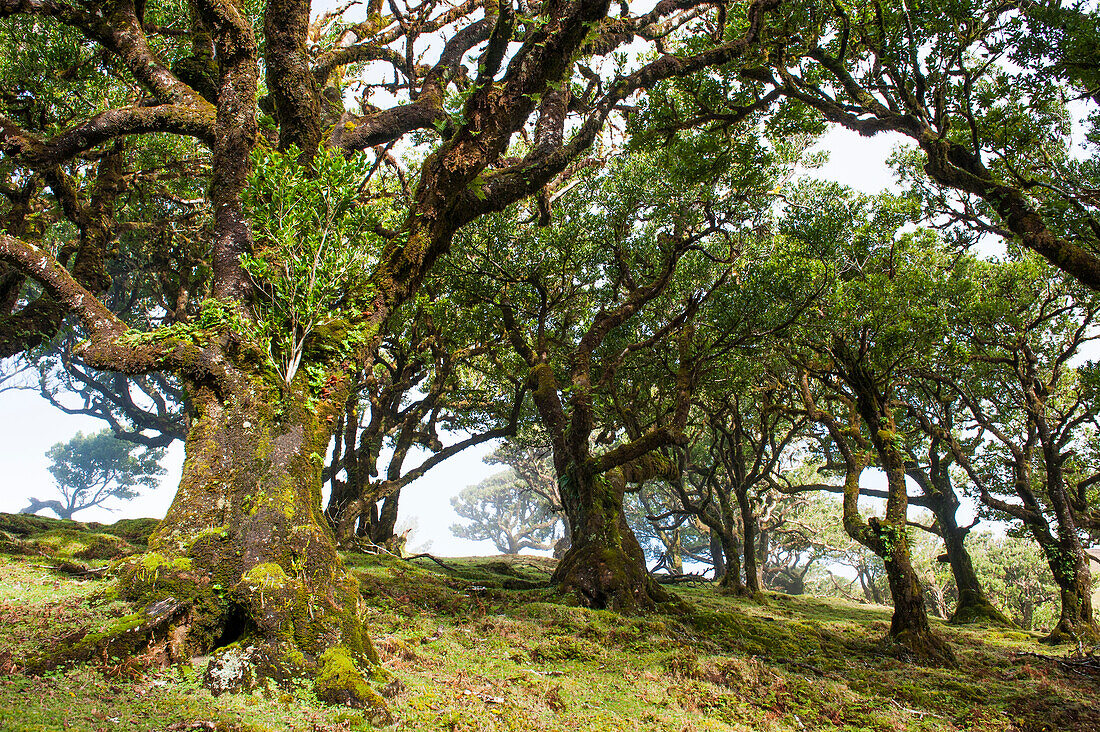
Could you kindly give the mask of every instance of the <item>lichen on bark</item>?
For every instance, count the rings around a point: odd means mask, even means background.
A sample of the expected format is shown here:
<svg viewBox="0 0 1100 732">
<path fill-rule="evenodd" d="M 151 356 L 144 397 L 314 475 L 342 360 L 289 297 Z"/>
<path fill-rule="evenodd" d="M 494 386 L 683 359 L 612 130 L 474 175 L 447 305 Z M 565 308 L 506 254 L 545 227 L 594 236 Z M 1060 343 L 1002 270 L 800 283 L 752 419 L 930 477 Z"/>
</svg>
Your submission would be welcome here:
<svg viewBox="0 0 1100 732">
<path fill-rule="evenodd" d="M 162 526 L 150 538 L 149 552 L 130 559 L 119 568 L 122 595 L 139 604 L 169 597 L 191 604 L 182 641 L 188 654 L 214 654 L 206 682 L 225 691 L 229 670 L 247 664 L 236 683 L 247 687 L 270 680 L 280 684 L 319 673 L 323 654 L 336 647 L 358 663 L 369 664 L 378 660 L 363 627 L 363 605 L 357 581 L 345 570 L 320 506 L 321 462 L 316 456 L 324 450 L 328 434 L 324 414 L 311 405 L 303 392 L 282 395 L 259 378 L 244 379 L 231 394 L 216 394 L 202 384 L 191 384 L 192 413 L 184 471 L 179 490 Z"/>
</svg>

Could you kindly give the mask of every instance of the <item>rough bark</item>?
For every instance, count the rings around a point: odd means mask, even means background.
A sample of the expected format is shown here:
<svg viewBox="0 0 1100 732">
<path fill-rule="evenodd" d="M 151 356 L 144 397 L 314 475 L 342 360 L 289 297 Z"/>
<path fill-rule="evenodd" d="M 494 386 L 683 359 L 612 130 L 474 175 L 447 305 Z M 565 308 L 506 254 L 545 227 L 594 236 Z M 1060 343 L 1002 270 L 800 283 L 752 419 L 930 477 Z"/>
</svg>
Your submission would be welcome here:
<svg viewBox="0 0 1100 732">
<path fill-rule="evenodd" d="M 757 555 L 757 536 L 758 522 L 749 498 L 747 489 L 738 489 L 736 493 L 742 520 L 745 579 L 745 586 L 747 593 L 754 597 L 762 597 L 761 573 Z"/>
<path fill-rule="evenodd" d="M 915 658 L 954 665 L 956 661 L 950 648 L 929 626 L 921 585 L 911 563 L 908 536 L 908 497 L 905 479 L 905 461 L 896 442 L 898 437 L 888 398 L 860 356 L 838 337 L 833 337 L 830 349 L 838 374 L 851 390 L 851 395 L 841 395 L 851 409 L 852 427 L 846 427 L 833 415 L 817 409 L 805 376 L 802 381 L 803 400 L 811 417 L 827 427 L 843 457 L 845 468 L 843 500 L 843 521 L 846 532 L 854 539 L 881 557 L 885 562 L 894 608 L 889 637 Z M 874 455 L 880 467 L 886 475 L 888 488 L 885 517 L 864 520 L 858 509 L 859 479 Z M 868 434 L 861 431 L 864 424 Z"/>
<path fill-rule="evenodd" d="M 121 585 L 125 597 L 146 603 L 172 596 L 192 603 L 183 647 L 192 655 L 206 654 L 233 643 L 250 648 L 253 661 L 265 674 L 284 681 L 313 669 L 321 653 L 338 645 L 362 660 L 377 660 L 362 627 L 362 604 L 356 580 L 345 571 L 320 507 L 321 455 L 327 445 L 327 430 L 317 424 L 317 416 L 300 401 L 281 399 L 256 380 L 242 380 L 232 394 L 219 394 L 204 384 L 191 384 L 193 415 L 186 445 L 187 457 L 179 489 L 164 521 L 150 539 L 149 551 L 123 567 Z"/>
<path fill-rule="evenodd" d="M 564 592 L 574 593 L 584 605 L 595 608 L 631 612 L 653 609 L 658 602 L 666 602 L 671 598 L 650 576 L 646 568 L 644 552 L 628 524 L 623 509 L 623 482 L 608 476 L 587 474 L 585 470 L 574 467 L 565 473 L 560 489 L 571 527 L 571 546 L 559 563 L 550 581 Z"/>
<path fill-rule="evenodd" d="M 1083 550 L 1077 537 L 1073 536 L 1071 541 L 1061 540 L 1057 548 L 1043 547 L 1059 590 L 1061 604 L 1058 622 L 1047 636 L 1042 639 L 1046 643 L 1082 642 L 1089 643 L 1100 639 L 1100 630 L 1095 621 L 1092 602 L 1092 581 L 1087 554 Z"/>
<path fill-rule="evenodd" d="M 741 564 L 741 542 L 739 537 L 732 532 L 719 532 L 719 537 L 725 559 L 725 571 L 722 575 L 719 584 L 722 589 L 737 595 L 747 594 L 747 588 L 742 579 Z"/>
<path fill-rule="evenodd" d="M 921 584 L 912 565 L 907 541 L 894 541 L 888 547 L 884 560 L 894 609 L 891 621 L 890 635 L 893 640 L 918 658 L 937 660 L 953 660 L 953 654 L 950 648 L 937 634 L 933 633 L 929 624 Z"/>
<path fill-rule="evenodd" d="M 983 622 L 1009 627 L 1015 626 L 1011 620 L 994 606 L 986 596 L 965 545 L 965 539 L 971 527 L 960 527 L 956 518 L 960 502 L 954 490 L 950 474 L 951 459 L 941 452 L 942 438 L 923 415 L 917 415 L 925 432 L 930 436 L 927 471 L 912 463 L 906 471 L 924 494 L 925 504 L 934 514 L 936 531 L 944 542 L 946 559 L 954 578 L 958 594 L 958 602 L 950 618 L 951 624 L 964 624 Z"/>
<path fill-rule="evenodd" d="M 717 532 L 711 529 L 709 533 L 709 546 L 712 563 L 714 567 L 714 578 L 720 580 L 726 573 L 726 565 L 721 538 Z"/>
</svg>

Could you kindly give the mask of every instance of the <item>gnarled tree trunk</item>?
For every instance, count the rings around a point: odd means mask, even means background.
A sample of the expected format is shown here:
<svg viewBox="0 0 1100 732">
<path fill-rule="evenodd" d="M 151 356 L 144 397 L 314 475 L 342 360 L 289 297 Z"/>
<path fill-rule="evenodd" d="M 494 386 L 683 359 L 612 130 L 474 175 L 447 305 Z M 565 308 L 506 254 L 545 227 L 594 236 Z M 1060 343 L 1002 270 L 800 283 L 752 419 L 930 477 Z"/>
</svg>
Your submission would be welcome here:
<svg viewBox="0 0 1100 732">
<path fill-rule="evenodd" d="M 745 576 L 745 587 L 748 594 L 756 598 L 762 598 L 761 574 L 757 554 L 757 547 L 758 523 L 748 493 L 747 487 L 738 486 L 736 492 L 743 528 L 743 541 Z"/>
<path fill-rule="evenodd" d="M 731 531 L 722 531 L 719 535 L 723 553 L 725 557 L 726 570 L 721 577 L 719 585 L 722 589 L 738 595 L 747 594 L 746 586 L 742 579 L 741 554 L 741 541 L 739 536 Z"/>
<path fill-rule="evenodd" d="M 722 541 L 717 531 L 709 529 L 709 549 L 714 569 L 714 575 L 715 579 L 722 579 L 726 573 L 726 564 L 723 549 Z"/>
<path fill-rule="evenodd" d="M 243 378 L 231 394 L 219 393 L 204 384 L 189 384 L 193 413 L 186 445 L 187 454 L 179 490 L 162 524 L 150 538 L 149 551 L 125 565 L 120 577 L 123 596 L 143 604 L 171 596 L 192 606 L 177 641 L 186 655 L 209 654 L 235 642 L 259 674 L 286 681 L 318 666 L 321 653 L 337 647 L 357 658 L 377 660 L 362 627 L 362 604 L 356 580 L 347 573 L 337 553 L 333 534 L 321 511 L 320 498 L 322 458 L 330 433 L 300 395 L 279 398 L 257 379 Z M 207 683 L 225 689 L 254 684 L 254 677 L 229 678 L 215 656 Z"/>
<path fill-rule="evenodd" d="M 934 503 L 933 508 L 945 545 L 945 552 L 958 592 L 958 601 L 955 609 L 950 618 L 951 624 L 965 624 L 977 622 L 988 622 L 998 625 L 1011 627 L 1015 624 L 991 603 L 985 594 L 965 545 L 966 532 L 958 526 L 955 517 L 955 508 Z"/>
<path fill-rule="evenodd" d="M 1058 587 L 1061 605 L 1058 622 L 1043 641 L 1052 644 L 1077 641 L 1093 642 L 1100 638 L 1100 632 L 1094 619 L 1092 600 L 1092 581 L 1088 557 L 1076 536 L 1061 537 L 1057 547 L 1044 547 L 1044 552 Z"/>
<path fill-rule="evenodd" d="M 956 518 L 960 503 L 954 489 L 950 471 L 953 460 L 943 453 L 943 437 L 924 414 L 914 412 L 924 431 L 930 437 L 927 472 L 914 464 L 906 471 L 925 495 L 923 504 L 933 511 L 939 536 L 944 540 L 945 554 L 958 590 L 958 602 L 950 618 L 951 624 L 965 624 L 977 622 L 987 622 L 1003 626 L 1014 626 L 1011 620 L 991 603 L 985 594 L 965 545 L 965 539 L 971 527 L 960 527 Z"/>
<path fill-rule="evenodd" d="M 667 601 L 670 597 L 650 576 L 646 568 L 644 552 L 627 522 L 623 508 L 625 482 L 619 470 L 607 475 L 592 475 L 576 462 L 563 460 L 564 469 L 559 480 L 560 490 L 571 529 L 571 545 L 558 564 L 551 581 L 565 592 L 574 592 L 585 606 L 629 612 L 651 609 L 659 602 Z"/>
</svg>

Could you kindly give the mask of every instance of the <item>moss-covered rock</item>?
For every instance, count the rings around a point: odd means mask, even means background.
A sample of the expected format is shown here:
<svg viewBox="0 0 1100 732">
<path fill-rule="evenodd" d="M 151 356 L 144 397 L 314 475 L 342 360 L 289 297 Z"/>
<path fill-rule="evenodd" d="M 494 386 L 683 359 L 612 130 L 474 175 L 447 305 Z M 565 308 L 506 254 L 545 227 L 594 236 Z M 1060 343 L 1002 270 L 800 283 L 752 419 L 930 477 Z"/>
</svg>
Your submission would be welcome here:
<svg viewBox="0 0 1100 732">
<path fill-rule="evenodd" d="M 101 560 L 116 559 L 132 554 L 136 551 L 134 547 L 119 537 L 72 528 L 55 528 L 35 535 L 23 540 L 31 547 L 47 555 Z"/>
<path fill-rule="evenodd" d="M 0 531 L 13 535 L 19 538 L 25 538 L 60 528 L 83 529 L 83 525 L 76 521 L 56 519 L 32 514 L 16 514 L 0 513 Z"/>
</svg>

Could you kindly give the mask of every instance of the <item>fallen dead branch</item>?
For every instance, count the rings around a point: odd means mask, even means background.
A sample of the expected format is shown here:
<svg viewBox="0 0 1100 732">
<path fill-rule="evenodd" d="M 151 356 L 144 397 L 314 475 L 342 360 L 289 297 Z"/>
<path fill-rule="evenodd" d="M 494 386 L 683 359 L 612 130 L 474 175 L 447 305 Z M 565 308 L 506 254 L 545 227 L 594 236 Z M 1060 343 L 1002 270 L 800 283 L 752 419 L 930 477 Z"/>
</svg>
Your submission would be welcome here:
<svg viewBox="0 0 1100 732">
<path fill-rule="evenodd" d="M 712 583 L 711 579 L 699 573 L 683 573 L 681 574 L 668 574 L 652 575 L 658 583 L 663 584 L 698 583 Z"/>
<path fill-rule="evenodd" d="M 1067 672 L 1084 676 L 1100 676 L 1100 655 L 1095 650 L 1088 652 L 1079 652 L 1073 655 L 1059 656 L 1054 656 L 1024 651 L 1019 651 L 1014 654 L 1017 658 L 1025 657 L 1041 659 Z"/>
</svg>

